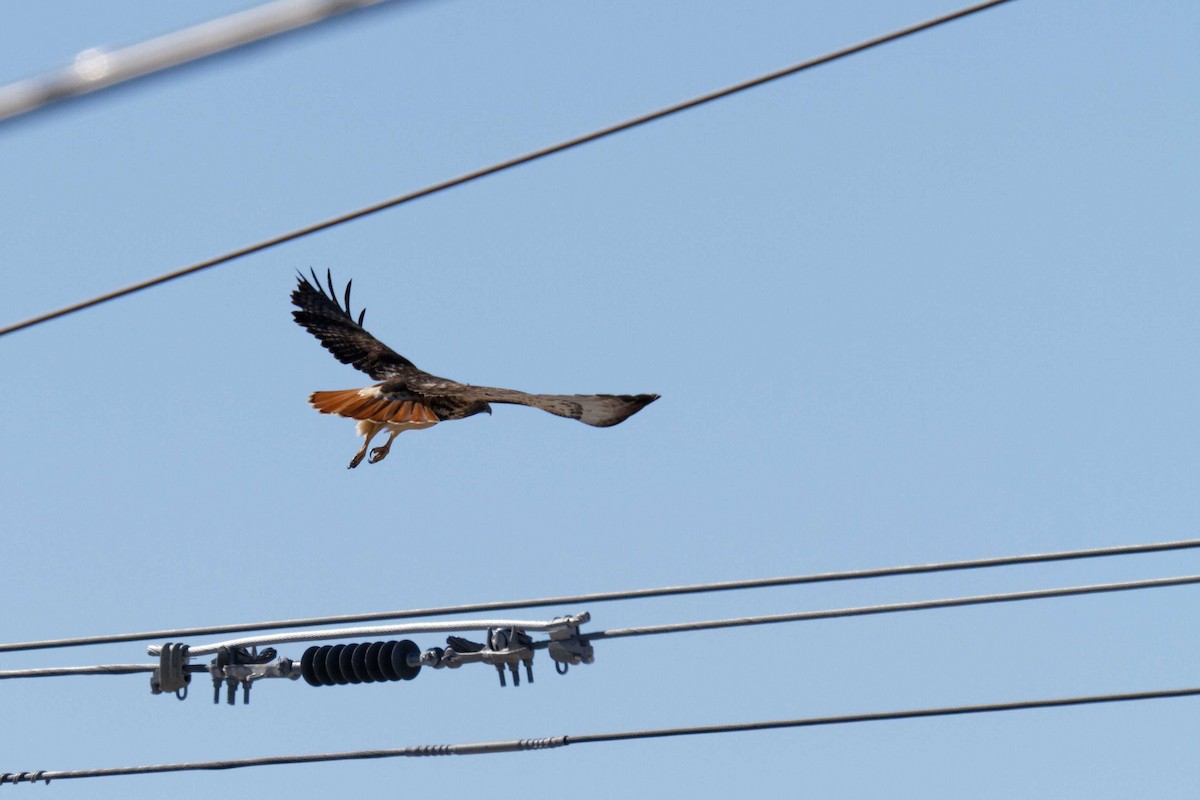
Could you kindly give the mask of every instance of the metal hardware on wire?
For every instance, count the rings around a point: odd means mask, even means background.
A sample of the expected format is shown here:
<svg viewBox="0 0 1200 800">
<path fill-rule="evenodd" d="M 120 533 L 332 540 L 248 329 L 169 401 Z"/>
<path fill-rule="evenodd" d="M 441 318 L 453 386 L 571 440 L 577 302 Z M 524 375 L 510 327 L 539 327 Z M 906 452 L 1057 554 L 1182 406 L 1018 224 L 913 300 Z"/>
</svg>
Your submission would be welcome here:
<svg viewBox="0 0 1200 800">
<path fill-rule="evenodd" d="M 580 633 L 579 625 L 590 621 L 590 615 L 586 612 L 573 617 L 560 617 L 553 621 L 559 624 L 548 629 L 549 641 L 536 642 L 522 629 L 515 627 L 489 630 L 485 643 L 476 643 L 460 637 L 448 637 L 446 650 L 435 648 L 426 652 L 422 658 L 423 662 L 435 668 L 457 668 L 466 663 L 486 663 L 496 667 L 501 687 L 507 686 L 505 670 L 511 675 L 514 687 L 521 685 L 518 665 L 524 665 L 527 681 L 534 683 L 532 667 L 535 650 L 546 649 L 554 662 L 557 674 L 565 675 L 571 665 L 594 662 L 593 648 Z"/>
<path fill-rule="evenodd" d="M 314 646 L 307 649 L 299 661 L 281 657 L 270 646 L 260 653 L 256 645 L 248 647 L 235 643 L 194 647 L 178 642 L 147 648 L 161 659 L 151 675 L 152 694 L 173 693 L 180 700 L 185 699 L 192 672 L 207 670 L 214 684 L 214 703 L 220 702 L 222 684 L 226 689 L 226 703 L 235 705 L 238 686 L 242 689 L 243 704 L 248 704 L 252 683 L 265 678 L 303 679 L 313 687 L 392 681 L 413 680 L 424 666 L 435 668 L 457 668 L 468 663 L 484 663 L 496 667 L 502 687 L 507 686 L 506 671 L 512 676 L 513 686 L 520 686 L 519 666 L 524 665 L 527 682 L 533 683 L 532 663 L 536 649 L 547 649 L 559 674 L 565 674 L 570 665 L 594 662 L 593 650 L 579 632 L 579 626 L 591 620 L 587 612 L 543 622 L 519 623 L 487 628 L 486 642 L 477 643 L 455 636 L 448 637 L 446 649 L 436 647 L 423 651 L 411 640 L 369 642 Z M 477 630 L 481 622 L 440 624 L 413 624 L 387 628 Z M 341 638 L 349 629 L 302 633 L 303 638 Z M 190 664 L 190 657 L 215 649 L 215 656 L 207 667 Z M 535 643 L 524 627 L 549 633 L 549 640 Z M 383 630 L 378 627 L 353 629 L 359 633 Z M 278 640 L 289 635 L 267 637 Z"/>
<path fill-rule="evenodd" d="M 247 637 L 228 641 L 190 647 L 190 653 L 194 656 L 214 654 L 222 647 L 247 647 L 251 646 L 402 634 L 437 633 L 452 633 L 472 631 L 485 631 L 495 628 L 516 628 L 527 631 L 548 633 L 565 627 L 576 626 L 590 621 L 590 617 L 585 611 L 583 614 L 558 618 L 548 621 L 514 620 L 473 620 L 404 624 L 305 631 Z M 151 655 L 160 655 L 161 646 L 151 645 L 146 650 Z"/>
<path fill-rule="evenodd" d="M 271 664 L 277 653 L 273 648 L 267 648 L 260 654 L 255 646 L 249 650 L 241 647 L 222 647 L 209 667 L 214 689 L 213 704 L 219 703 L 221 684 L 225 684 L 227 691 L 227 705 L 234 705 L 237 688 L 242 687 L 243 704 L 248 704 L 251 687 L 254 681 L 264 678 L 285 678 L 296 681 L 300 676 L 299 667 L 291 659 L 281 658 Z"/>
<path fill-rule="evenodd" d="M 186 699 L 191 676 L 190 672 L 186 669 L 189 664 L 189 649 L 186 644 L 168 642 L 162 648 L 160 654 L 160 665 L 151 675 L 151 690 L 152 694 L 172 693 L 181 701 Z"/>
<path fill-rule="evenodd" d="M 507 686 L 506 671 L 511 675 L 514 687 L 521 685 L 519 666 L 524 665 L 527 682 L 533 683 L 532 665 L 536 649 L 547 649 L 559 674 L 566 674 L 569 665 L 594 662 L 594 654 L 590 645 L 580 634 L 578 625 L 589 620 L 591 616 L 585 612 L 572 617 L 557 618 L 548 626 L 549 640 L 535 643 L 525 630 L 515 626 L 489 629 L 482 644 L 457 636 L 448 636 L 446 648 L 434 647 L 423 651 L 410 640 L 314 646 L 307 649 L 300 661 L 300 672 L 309 686 L 325 686 L 407 680 L 414 679 L 423 667 L 456 669 L 465 664 L 482 663 L 496 667 L 502 688 Z"/>
<path fill-rule="evenodd" d="M 561 675 L 566 675 L 571 665 L 590 664 L 594 662 L 594 651 L 587 639 L 582 636 L 577 625 L 569 625 L 549 632 L 548 653 L 555 663 L 556 672 Z"/>
<path fill-rule="evenodd" d="M 180 643 L 167 643 L 160 648 L 160 665 L 152 671 L 150 683 L 152 694 L 172 693 L 181 701 L 186 699 L 192 672 L 207 670 L 212 679 L 214 688 L 214 703 L 219 703 L 221 684 L 227 686 L 227 704 L 234 705 L 238 686 L 242 688 L 243 704 L 249 704 L 250 688 L 254 682 L 263 678 L 286 678 L 294 680 L 300 677 L 299 666 L 286 657 L 269 664 L 277 652 L 270 647 L 258 654 L 257 648 L 223 647 L 207 667 L 191 664 L 188 645 Z"/>
<path fill-rule="evenodd" d="M 520 686 L 520 673 L 517 665 L 524 664 L 529 684 L 533 682 L 532 664 L 533 660 L 532 637 L 515 627 L 502 630 L 489 630 L 485 643 L 480 644 L 458 637 L 448 637 L 448 647 L 437 656 L 435 667 L 457 668 L 466 663 L 483 663 L 493 665 L 497 670 L 501 687 L 506 687 L 505 669 L 510 670 L 514 686 Z"/>
</svg>

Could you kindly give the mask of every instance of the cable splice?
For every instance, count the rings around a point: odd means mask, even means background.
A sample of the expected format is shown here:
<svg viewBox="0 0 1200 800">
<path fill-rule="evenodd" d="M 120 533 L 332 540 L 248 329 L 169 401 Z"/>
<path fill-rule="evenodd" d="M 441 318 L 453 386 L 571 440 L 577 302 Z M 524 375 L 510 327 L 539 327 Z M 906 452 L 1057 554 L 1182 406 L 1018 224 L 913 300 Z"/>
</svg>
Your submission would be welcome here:
<svg viewBox="0 0 1200 800">
<path fill-rule="evenodd" d="M 1200 687 L 1176 689 L 931 708 L 700 726 L 651 729 L 498 741 L 441 745 L 422 745 L 399 748 L 198 762 L 80 770 L 55 770 L 0 774 L 0 785 L 7 782 L 59 780 L 205 770 L 222 770 L 261 766 L 369 759 L 455 755 L 477 755 L 548 749 L 571 745 L 685 736 L 757 731 L 955 716 L 1192 697 L 1200 696 Z"/>
</svg>

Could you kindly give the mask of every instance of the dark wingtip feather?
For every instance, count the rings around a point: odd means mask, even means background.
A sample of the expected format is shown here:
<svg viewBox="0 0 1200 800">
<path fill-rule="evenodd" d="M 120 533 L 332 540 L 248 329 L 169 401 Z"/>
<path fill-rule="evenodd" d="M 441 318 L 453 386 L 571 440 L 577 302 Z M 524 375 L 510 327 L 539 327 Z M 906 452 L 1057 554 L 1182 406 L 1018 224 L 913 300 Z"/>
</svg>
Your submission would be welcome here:
<svg viewBox="0 0 1200 800">
<path fill-rule="evenodd" d="M 348 281 L 344 294 L 344 301 L 340 302 L 332 280 L 331 270 L 327 270 L 326 284 L 328 285 L 328 291 L 319 278 L 314 269 L 310 267 L 311 280 L 298 270 L 298 284 L 292 295 L 293 302 L 297 305 L 303 307 L 300 299 L 305 292 L 313 292 L 330 301 L 340 314 L 361 327 L 365 316 L 365 306 L 361 311 L 356 322 L 352 313 L 350 304 L 352 280 Z M 294 318 L 297 312 L 293 312 Z"/>
<path fill-rule="evenodd" d="M 624 396 L 623 399 L 627 401 L 628 405 L 626 409 L 611 421 L 599 427 L 609 427 L 620 423 L 632 416 L 660 397 L 658 394 L 640 394 L 632 396 Z"/>
<path fill-rule="evenodd" d="M 576 418 L 585 423 L 597 427 L 611 427 L 619 424 L 640 411 L 645 407 L 659 398 L 658 394 L 641 394 L 639 395 L 621 395 L 611 396 L 603 395 L 598 397 L 618 402 L 622 405 L 615 407 L 610 407 L 599 412 L 600 416 L 586 413 Z"/>
<path fill-rule="evenodd" d="M 329 289 L 329 297 L 336 305 L 337 302 L 336 298 L 337 294 L 332 281 L 331 269 L 327 268 L 327 282 Z M 345 309 L 348 313 L 348 309 Z"/>
</svg>

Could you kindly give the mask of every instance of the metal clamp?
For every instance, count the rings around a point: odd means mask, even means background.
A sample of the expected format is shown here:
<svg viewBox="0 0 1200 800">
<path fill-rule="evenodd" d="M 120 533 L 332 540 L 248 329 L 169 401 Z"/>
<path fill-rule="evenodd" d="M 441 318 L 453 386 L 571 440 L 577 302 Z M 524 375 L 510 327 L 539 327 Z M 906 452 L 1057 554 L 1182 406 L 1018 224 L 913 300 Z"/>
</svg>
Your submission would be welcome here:
<svg viewBox="0 0 1200 800">
<path fill-rule="evenodd" d="M 506 669 L 511 674 L 514 687 L 520 685 L 519 665 L 524 665 L 527 682 L 533 683 L 532 664 L 535 650 L 547 646 L 560 674 L 564 675 L 569 664 L 592 663 L 594 659 L 592 648 L 579 634 L 579 626 L 590 621 L 590 614 L 584 612 L 578 615 L 556 618 L 547 630 L 551 641 L 536 644 L 524 630 L 514 627 L 488 629 L 486 642 L 479 643 L 455 636 L 447 637 L 447 649 L 433 648 L 424 652 L 421 657 L 422 663 L 435 668 L 457 668 L 466 663 L 485 663 L 495 666 L 502 686 L 507 686 Z"/>
<path fill-rule="evenodd" d="M 188 645 L 181 643 L 172 643 L 168 642 L 161 647 L 159 667 L 151 673 L 151 694 L 172 693 L 181 701 L 186 699 L 191 676 L 188 669 L 190 660 Z"/>
<path fill-rule="evenodd" d="M 214 703 L 219 703 L 221 684 L 226 684 L 228 705 L 234 705 L 238 684 L 243 688 L 243 704 L 248 704 L 252 683 L 263 678 L 285 678 L 296 681 L 301 675 L 300 665 L 287 658 L 281 658 L 271 663 L 277 652 L 272 648 L 267 648 L 260 654 L 255 646 L 249 649 L 238 647 L 222 647 L 208 667 L 214 685 Z"/>
<path fill-rule="evenodd" d="M 590 615 L 585 612 L 583 614 L 569 618 L 560 618 L 564 623 L 562 627 L 553 629 L 549 633 L 548 653 L 555 663 L 555 671 L 561 675 L 566 675 L 571 665 L 594 663 L 594 649 L 580 633 L 579 625 L 590 621 Z"/>
<path fill-rule="evenodd" d="M 486 642 L 482 644 L 470 641 L 461 637 L 452 636 L 447 639 L 448 647 L 438 655 L 438 666 L 456 668 L 467 663 L 486 663 L 496 667 L 502 687 L 506 686 L 505 668 L 511 672 L 514 686 L 520 686 L 520 673 L 517 665 L 525 664 L 528 681 L 532 684 L 533 639 L 518 628 L 502 629 L 488 629 Z"/>
</svg>

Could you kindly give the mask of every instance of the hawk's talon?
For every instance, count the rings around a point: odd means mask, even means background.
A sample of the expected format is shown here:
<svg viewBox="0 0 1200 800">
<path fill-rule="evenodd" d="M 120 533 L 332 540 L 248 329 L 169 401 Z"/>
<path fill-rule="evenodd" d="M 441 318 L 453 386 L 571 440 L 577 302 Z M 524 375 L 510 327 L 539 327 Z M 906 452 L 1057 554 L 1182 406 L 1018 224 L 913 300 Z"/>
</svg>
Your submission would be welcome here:
<svg viewBox="0 0 1200 800">
<path fill-rule="evenodd" d="M 373 464 L 383 460 L 388 454 L 390 450 L 390 445 L 388 446 L 377 447 L 371 449 L 368 461 Z"/>
<path fill-rule="evenodd" d="M 356 468 L 362 462 L 365 452 L 366 451 L 360 451 L 353 457 L 347 468 L 352 469 Z"/>
</svg>

